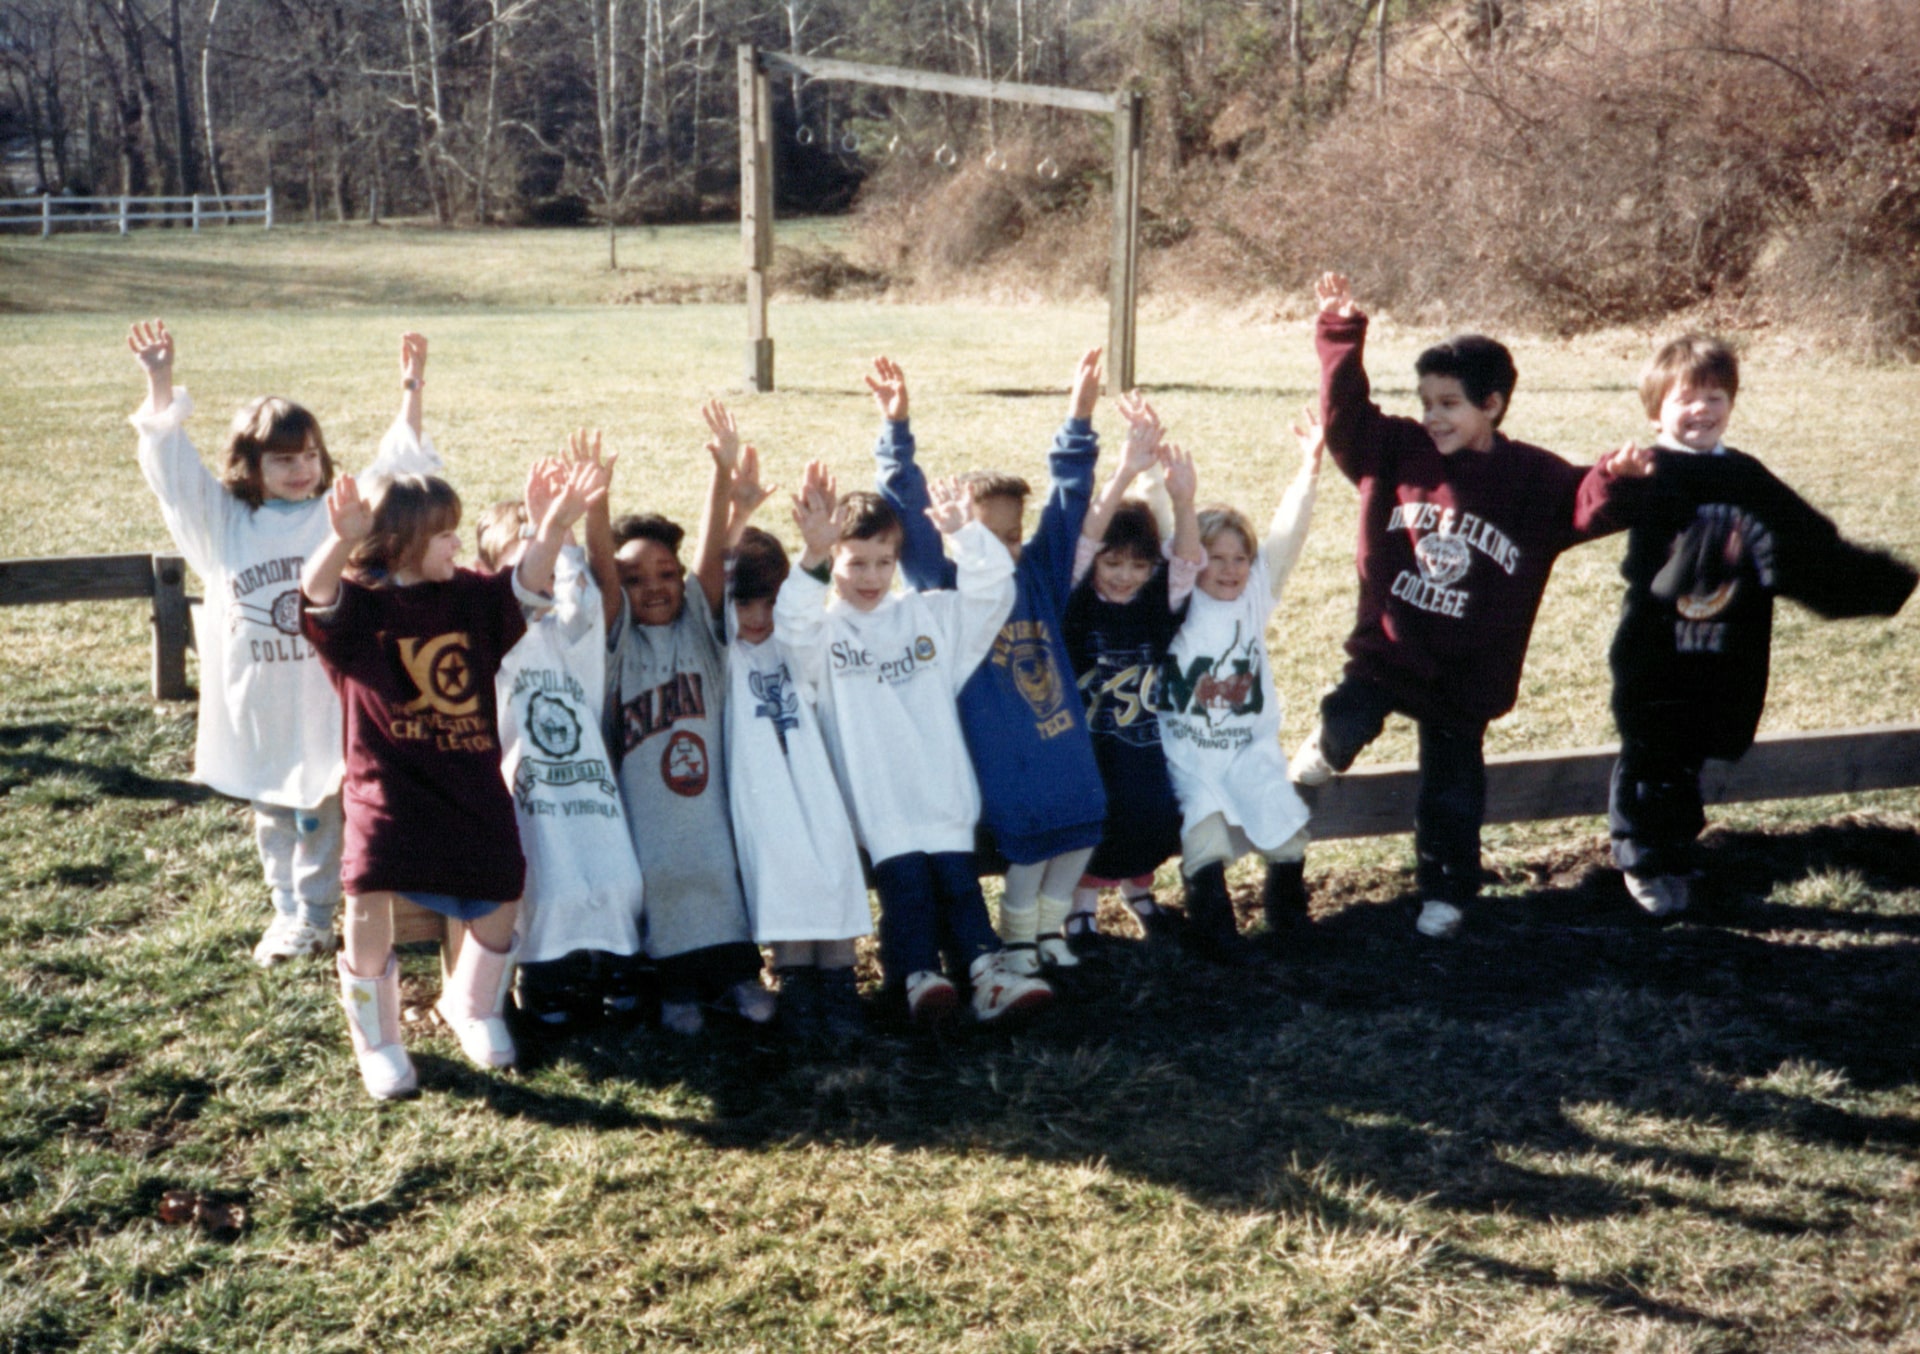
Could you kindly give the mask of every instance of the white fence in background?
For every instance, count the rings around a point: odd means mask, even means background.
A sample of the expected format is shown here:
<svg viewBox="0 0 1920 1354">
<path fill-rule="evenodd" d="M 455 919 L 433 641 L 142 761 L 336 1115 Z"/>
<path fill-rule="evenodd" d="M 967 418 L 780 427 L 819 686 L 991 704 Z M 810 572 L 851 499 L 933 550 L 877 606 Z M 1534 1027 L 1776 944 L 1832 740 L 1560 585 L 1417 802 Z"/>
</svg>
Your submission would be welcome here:
<svg viewBox="0 0 1920 1354">
<path fill-rule="evenodd" d="M 123 236 L 134 226 L 158 222 L 186 221 L 195 232 L 205 223 L 219 224 L 258 220 L 266 230 L 274 225 L 274 200 L 271 188 L 262 194 L 230 195 L 73 197 L 45 194 L 34 197 L 0 198 L 0 228 L 36 228 L 43 238 L 53 235 L 56 228 L 114 227 Z"/>
</svg>

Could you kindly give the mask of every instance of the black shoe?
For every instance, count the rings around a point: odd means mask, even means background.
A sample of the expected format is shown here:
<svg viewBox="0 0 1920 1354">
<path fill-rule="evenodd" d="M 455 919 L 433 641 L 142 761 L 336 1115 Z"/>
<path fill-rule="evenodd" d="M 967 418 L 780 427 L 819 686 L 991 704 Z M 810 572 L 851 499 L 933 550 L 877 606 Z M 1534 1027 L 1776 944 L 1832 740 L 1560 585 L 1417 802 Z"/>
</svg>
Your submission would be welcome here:
<svg viewBox="0 0 1920 1354">
<path fill-rule="evenodd" d="M 852 967 L 816 969 L 820 1000 L 819 1012 L 822 1035 L 828 1044 L 839 1047 L 858 1042 L 866 1035 L 865 1010 L 859 994 L 855 972 Z"/>
<path fill-rule="evenodd" d="M 1239 933 L 1230 894 L 1226 884 L 1224 863 L 1214 863 L 1187 880 L 1187 923 L 1182 939 L 1187 949 L 1196 956 L 1227 967 L 1245 967 L 1255 962 L 1256 957 L 1248 943 Z"/>
<path fill-rule="evenodd" d="M 782 1029 L 794 1043 L 810 1046 L 820 1041 L 822 1033 L 821 993 L 818 968 L 808 965 L 776 968 L 779 981 L 779 1017 Z"/>
<path fill-rule="evenodd" d="M 1268 862 L 1263 889 L 1263 906 L 1269 944 L 1278 944 L 1303 933 L 1310 925 L 1307 891 L 1304 882 L 1304 862 Z"/>
<path fill-rule="evenodd" d="M 649 959 L 642 955 L 619 955 L 602 952 L 596 955 L 596 970 L 602 1010 L 606 1019 L 619 1024 L 629 1025 L 656 1020 L 658 1016 L 658 993 L 657 972 Z"/>
</svg>

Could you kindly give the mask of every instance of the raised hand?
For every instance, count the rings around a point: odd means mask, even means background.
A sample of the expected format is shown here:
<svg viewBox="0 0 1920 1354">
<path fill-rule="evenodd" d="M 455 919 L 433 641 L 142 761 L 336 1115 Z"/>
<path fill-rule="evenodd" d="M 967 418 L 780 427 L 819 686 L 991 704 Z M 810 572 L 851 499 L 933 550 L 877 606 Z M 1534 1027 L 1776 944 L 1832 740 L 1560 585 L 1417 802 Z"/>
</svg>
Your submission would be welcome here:
<svg viewBox="0 0 1920 1354">
<path fill-rule="evenodd" d="M 737 423 L 734 416 L 719 399 L 714 399 L 704 405 L 701 412 L 711 434 L 705 448 L 713 458 L 717 466 L 731 475 L 739 459 L 740 451 Z"/>
<path fill-rule="evenodd" d="M 417 332 L 409 331 L 401 334 L 400 359 L 400 368 L 403 386 L 414 388 L 423 383 L 428 349 L 428 342 L 425 336 Z"/>
<path fill-rule="evenodd" d="M 335 480 L 326 497 L 329 525 L 338 539 L 349 544 L 358 543 L 370 535 L 373 529 L 374 513 L 371 505 L 362 497 L 352 476 L 342 473 Z"/>
<path fill-rule="evenodd" d="M 800 490 L 792 496 L 794 523 L 800 530 L 806 549 L 806 562 L 816 563 L 829 556 L 838 537 L 839 523 L 837 485 L 832 475 L 820 461 L 811 461 L 806 465 Z"/>
<path fill-rule="evenodd" d="M 602 456 L 602 433 L 597 429 L 578 428 L 570 435 L 564 460 L 569 469 L 579 465 L 591 465 L 596 472 L 595 481 L 609 490 L 618 453 Z"/>
<path fill-rule="evenodd" d="M 972 488 L 968 482 L 958 477 L 948 477 L 929 481 L 928 488 L 930 503 L 925 511 L 928 518 L 943 535 L 951 535 L 963 528 L 972 518 Z"/>
<path fill-rule="evenodd" d="M 1083 354 L 1077 365 L 1070 389 L 1070 417 L 1082 420 L 1090 420 L 1096 407 L 1101 384 L 1101 360 L 1103 349 L 1095 347 Z"/>
<path fill-rule="evenodd" d="M 1338 272 L 1326 272 L 1316 281 L 1315 292 L 1319 312 L 1324 314 L 1330 312 L 1342 318 L 1349 317 L 1355 313 L 1356 307 L 1348 277 Z"/>
<path fill-rule="evenodd" d="M 552 469 L 545 482 L 550 494 L 537 520 L 543 537 L 556 538 L 571 528 L 587 511 L 589 507 L 604 497 L 606 490 L 601 468 L 591 463 L 577 463 L 570 466 L 550 460 L 539 463 Z M 533 513 L 533 503 L 529 500 L 529 513 Z"/>
<path fill-rule="evenodd" d="M 156 319 L 150 322 L 135 322 L 130 328 L 127 341 L 130 350 L 151 379 L 157 380 L 163 377 L 170 383 L 174 354 L 174 340 L 162 320 Z"/>
<path fill-rule="evenodd" d="M 742 519 L 752 514 L 772 496 L 778 486 L 763 486 L 761 482 L 757 449 L 749 443 L 741 451 L 733 471 L 729 492 L 735 515 Z"/>
<path fill-rule="evenodd" d="M 1617 478 L 1642 478 L 1651 475 L 1654 469 L 1655 453 L 1653 447 L 1641 447 L 1632 442 L 1627 442 L 1603 458 L 1602 464 L 1603 472 Z"/>
<path fill-rule="evenodd" d="M 1130 480 L 1154 464 L 1164 431 L 1157 413 L 1138 391 L 1124 393 L 1115 402 L 1116 409 L 1129 427 L 1119 473 Z"/>
<path fill-rule="evenodd" d="M 1166 443 L 1160 447 L 1158 459 L 1163 469 L 1163 477 L 1169 498 L 1177 504 L 1191 504 L 1197 493 L 1197 472 L 1192 457 L 1176 444 Z"/>
<path fill-rule="evenodd" d="M 555 458 L 543 457 L 533 462 L 529 468 L 524 494 L 524 500 L 528 521 L 536 526 L 544 520 L 554 500 L 563 492 L 566 479 L 572 467 Z"/>
<path fill-rule="evenodd" d="M 906 377 L 901 367 L 889 357 L 881 356 L 874 359 L 873 372 L 865 377 L 866 384 L 872 393 L 884 419 L 891 422 L 905 422 L 908 418 L 908 391 Z"/>
<path fill-rule="evenodd" d="M 1302 406 L 1299 417 L 1291 424 L 1291 430 L 1297 440 L 1310 473 L 1317 474 L 1321 467 L 1325 449 L 1325 430 L 1319 421 L 1316 408 L 1311 402 Z"/>
</svg>

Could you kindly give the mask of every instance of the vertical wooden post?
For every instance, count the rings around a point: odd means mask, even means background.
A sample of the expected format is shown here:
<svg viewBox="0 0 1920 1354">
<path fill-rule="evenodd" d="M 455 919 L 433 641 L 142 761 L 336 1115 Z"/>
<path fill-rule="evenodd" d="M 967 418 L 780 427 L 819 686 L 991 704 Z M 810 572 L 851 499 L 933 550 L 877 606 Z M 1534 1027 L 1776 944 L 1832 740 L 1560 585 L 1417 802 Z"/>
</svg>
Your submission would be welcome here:
<svg viewBox="0 0 1920 1354">
<path fill-rule="evenodd" d="M 1110 300 L 1110 331 L 1105 363 L 1108 392 L 1119 393 L 1132 388 L 1135 381 L 1135 319 L 1137 300 L 1139 189 L 1142 160 L 1142 95 L 1132 90 L 1116 95 L 1120 105 L 1114 115 L 1113 154 L 1113 232 L 1109 282 Z"/>
<path fill-rule="evenodd" d="M 190 698 L 193 693 L 186 679 L 186 653 L 190 620 L 185 587 L 185 565 L 182 557 L 175 555 L 154 555 L 153 560 L 153 623 L 154 627 L 153 692 L 156 699 L 177 700 Z"/>
<path fill-rule="evenodd" d="M 196 193 L 192 195 L 191 208 L 191 230 L 196 233 L 201 229 L 202 207 L 202 196 Z"/>
<path fill-rule="evenodd" d="M 264 206 L 263 229 L 272 230 L 274 223 L 274 196 L 272 186 L 269 182 L 264 194 Z"/>
<path fill-rule="evenodd" d="M 41 233 L 43 239 L 51 236 L 52 228 L 51 195 L 44 193 L 41 196 Z"/>
<path fill-rule="evenodd" d="M 751 44 L 742 44 L 738 51 L 738 85 L 741 165 L 740 204 L 748 318 L 747 380 L 753 391 L 766 392 L 773 390 L 773 343 L 768 330 L 767 273 L 772 261 L 773 203 L 772 108 L 770 82 Z"/>
<path fill-rule="evenodd" d="M 118 233 L 125 237 L 129 232 L 129 198 L 123 194 L 118 200 Z"/>
</svg>

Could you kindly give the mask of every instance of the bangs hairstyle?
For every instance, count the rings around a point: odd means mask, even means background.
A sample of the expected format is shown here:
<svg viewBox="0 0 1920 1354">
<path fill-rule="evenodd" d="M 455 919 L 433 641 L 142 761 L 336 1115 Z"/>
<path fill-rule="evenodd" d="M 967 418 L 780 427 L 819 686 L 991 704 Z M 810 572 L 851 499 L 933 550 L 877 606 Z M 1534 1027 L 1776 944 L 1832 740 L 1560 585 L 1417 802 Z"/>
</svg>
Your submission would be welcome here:
<svg viewBox="0 0 1920 1354">
<path fill-rule="evenodd" d="M 457 529 L 463 508 L 458 494 L 448 482 L 435 476 L 405 474 L 394 477 L 377 490 L 373 502 L 373 528 L 366 539 L 354 547 L 349 557 L 349 568 L 367 580 L 386 580 L 401 567 L 419 561 L 433 535 Z"/>
<path fill-rule="evenodd" d="M 887 502 L 877 494 L 869 491 L 851 491 L 841 498 L 842 521 L 837 540 L 841 542 L 852 540 L 871 540 L 889 536 L 903 539 L 904 531 L 898 516 Z"/>
<path fill-rule="evenodd" d="M 1661 406 L 1668 392 L 1677 385 L 1695 388 L 1716 388 L 1725 392 L 1730 402 L 1736 399 L 1739 385 L 1739 365 L 1737 356 L 1729 344 L 1715 337 L 1697 334 L 1688 334 L 1668 341 L 1658 349 L 1643 370 L 1640 381 L 1640 393 L 1648 418 L 1658 421 Z"/>
<path fill-rule="evenodd" d="M 1239 534 L 1249 556 L 1258 552 L 1258 540 L 1248 518 L 1237 509 L 1224 505 L 1213 505 L 1199 512 L 1197 516 L 1201 545 L 1209 549 L 1224 532 L 1231 530 Z"/>
<path fill-rule="evenodd" d="M 1139 499 L 1125 499 L 1114 512 L 1102 537 L 1097 554 L 1138 558 L 1152 564 L 1158 564 L 1162 556 L 1162 540 L 1158 524 L 1149 505 Z"/>
<path fill-rule="evenodd" d="M 333 482 L 334 468 L 315 416 L 303 407 L 278 396 L 260 396 L 240 408 L 234 416 L 224 460 L 222 484 L 233 496 L 254 509 L 264 502 L 264 485 L 260 459 L 267 452 L 298 453 L 311 445 L 320 452 L 321 478 L 315 495 L 324 494 Z"/>
<path fill-rule="evenodd" d="M 973 501 L 977 503 L 991 498 L 1011 498 L 1023 503 L 1031 494 L 1030 483 L 1018 476 L 998 471 L 973 471 L 962 475 L 962 480 L 970 488 Z"/>
<path fill-rule="evenodd" d="M 1493 419 L 1494 426 L 1498 427 L 1509 407 L 1517 381 L 1517 370 L 1510 351 L 1498 341 L 1482 335 L 1469 334 L 1456 336 L 1425 350 L 1415 361 L 1417 377 L 1439 376 L 1457 379 L 1471 403 L 1484 410 L 1491 396 L 1497 393 L 1502 396 L 1502 408 Z"/>
<path fill-rule="evenodd" d="M 775 598 L 789 573 L 790 567 L 786 551 L 778 539 L 763 529 L 749 527 L 744 532 L 736 552 L 732 575 L 732 593 L 735 604 Z"/>
<path fill-rule="evenodd" d="M 476 528 L 476 552 L 479 563 L 488 571 L 497 571 L 501 566 L 501 562 L 521 538 L 521 531 L 529 520 L 524 502 L 516 500 L 496 502 L 483 511 Z"/>
</svg>

